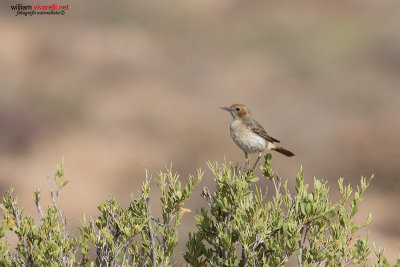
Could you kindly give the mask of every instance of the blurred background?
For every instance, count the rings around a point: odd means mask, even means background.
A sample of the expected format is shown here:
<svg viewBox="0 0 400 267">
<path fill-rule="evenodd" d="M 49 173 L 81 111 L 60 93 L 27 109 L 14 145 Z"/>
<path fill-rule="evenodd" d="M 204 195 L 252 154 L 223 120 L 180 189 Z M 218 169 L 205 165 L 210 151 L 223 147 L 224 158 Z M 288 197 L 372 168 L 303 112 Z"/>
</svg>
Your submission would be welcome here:
<svg viewBox="0 0 400 267">
<path fill-rule="evenodd" d="M 53 175 L 56 166 L 64 155 L 66 178 L 71 180 L 62 193 L 61 204 L 69 221 L 70 232 L 76 232 L 84 213 L 89 217 L 98 216 L 97 205 L 113 194 L 124 206 L 128 205 L 131 192 L 137 192 L 144 178 L 144 165 L 153 176 L 171 162 L 183 181 L 199 167 L 205 170 L 203 181 L 191 200 L 184 204 L 194 212 L 185 215 L 181 229 L 180 249 L 184 248 L 187 232 L 193 230 L 195 211 L 207 203 L 199 196 L 202 186 L 212 186 L 212 176 L 206 165 L 206 161 L 230 161 L 244 163 L 244 156 L 229 137 L 230 115 L 217 107 L 239 103 L 247 105 L 272 136 L 281 140 L 283 146 L 297 154 L 293 159 L 274 153 L 273 167 L 294 186 L 296 173 L 303 165 L 307 182 L 312 182 L 314 176 L 328 180 L 334 201 L 338 194 L 337 180 L 340 176 L 355 187 L 362 176 L 376 175 L 360 209 L 359 222 L 363 221 L 372 211 L 371 239 L 384 248 L 392 264 L 399 254 L 400 240 L 399 174 L 400 170 L 400 2 L 395 0 L 381 1 L 255 1 L 213 0 L 191 1 L 62 1 L 72 9 L 66 16 L 15 17 L 9 6 L 11 2 L 2 0 L 0 14 L 0 190 L 2 195 L 12 184 L 26 213 L 37 215 L 31 194 L 38 186 L 43 192 L 43 207 L 49 203 L 47 177 Z M 154 190 L 153 206 L 157 206 L 157 190 Z M 177 265 L 181 265 L 183 260 L 178 252 Z"/>
</svg>

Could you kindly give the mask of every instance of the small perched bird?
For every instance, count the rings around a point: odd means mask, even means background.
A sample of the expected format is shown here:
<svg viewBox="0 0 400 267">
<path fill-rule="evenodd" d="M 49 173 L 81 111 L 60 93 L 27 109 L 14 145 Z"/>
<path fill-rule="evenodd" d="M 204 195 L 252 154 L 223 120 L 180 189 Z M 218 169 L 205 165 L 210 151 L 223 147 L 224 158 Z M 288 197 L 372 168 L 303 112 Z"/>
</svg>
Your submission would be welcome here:
<svg viewBox="0 0 400 267">
<path fill-rule="evenodd" d="M 255 120 L 254 119 L 249 109 L 243 105 L 239 104 L 235 104 L 229 107 L 220 107 L 228 112 L 232 115 L 233 120 L 230 126 L 230 134 L 234 142 L 244 151 L 247 163 L 247 165 L 249 164 L 248 153 L 258 153 L 258 157 L 253 167 L 253 171 L 254 170 L 264 151 L 267 150 L 274 150 L 286 156 L 291 157 L 295 154 L 273 143 L 279 143 L 280 141 L 270 136 L 265 130 L 262 125 Z"/>
</svg>

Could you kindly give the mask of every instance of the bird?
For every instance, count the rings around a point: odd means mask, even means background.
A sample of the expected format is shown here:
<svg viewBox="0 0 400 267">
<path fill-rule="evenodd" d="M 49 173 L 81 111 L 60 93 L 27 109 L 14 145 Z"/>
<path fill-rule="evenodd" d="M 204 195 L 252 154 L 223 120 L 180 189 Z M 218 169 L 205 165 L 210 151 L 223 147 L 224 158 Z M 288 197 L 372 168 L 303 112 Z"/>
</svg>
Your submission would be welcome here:
<svg viewBox="0 0 400 267">
<path fill-rule="evenodd" d="M 230 128 L 230 134 L 233 140 L 242 151 L 244 151 L 246 160 L 248 167 L 249 163 L 248 153 L 258 153 L 258 156 L 252 170 L 254 170 L 264 151 L 267 150 L 274 150 L 288 157 L 294 156 L 294 153 L 276 144 L 281 142 L 279 140 L 269 135 L 261 124 L 254 119 L 249 109 L 245 106 L 241 104 L 234 104 L 228 107 L 220 107 L 220 108 L 229 112 L 233 119 Z"/>
</svg>

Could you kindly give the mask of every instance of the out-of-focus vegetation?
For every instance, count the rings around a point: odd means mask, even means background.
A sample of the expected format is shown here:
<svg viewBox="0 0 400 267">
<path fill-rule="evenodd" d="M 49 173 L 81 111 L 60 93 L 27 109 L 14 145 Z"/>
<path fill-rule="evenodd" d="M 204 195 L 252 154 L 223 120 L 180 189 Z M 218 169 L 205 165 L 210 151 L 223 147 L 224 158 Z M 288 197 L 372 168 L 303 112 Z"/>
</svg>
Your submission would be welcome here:
<svg viewBox="0 0 400 267">
<path fill-rule="evenodd" d="M 336 180 L 339 175 L 352 183 L 358 182 L 360 174 L 368 176 L 372 173 L 379 177 L 359 213 L 364 217 L 373 210 L 375 219 L 371 238 L 386 249 L 386 254 L 393 261 L 399 254 L 400 232 L 398 206 L 400 202 L 398 176 L 400 172 L 400 89 L 400 33 L 398 29 L 400 3 L 396 1 L 289 2 L 257 1 L 248 4 L 241 1 L 180 1 L 160 3 L 139 2 L 77 1 L 65 0 L 72 12 L 64 17 L 15 17 L 9 9 L 9 3 L 3 0 L 0 12 L 0 29 L 2 33 L 0 49 L 0 189 L 5 192 L 13 185 L 21 203 L 29 213 L 36 214 L 30 196 L 36 187 L 47 187 L 43 176 L 52 173 L 53 160 L 63 155 L 68 159 L 68 177 L 71 181 L 63 195 L 65 212 L 72 225 L 78 226 L 80 217 L 85 211 L 88 216 L 96 215 L 96 205 L 111 195 L 120 196 L 121 205 L 130 203 L 129 193 L 139 188 L 143 164 L 150 169 L 157 169 L 171 160 L 184 176 L 210 160 L 222 160 L 225 154 L 231 161 L 243 161 L 243 155 L 229 138 L 229 117 L 217 107 L 238 102 L 247 105 L 270 134 L 280 139 L 297 155 L 291 159 L 276 157 L 274 162 L 282 177 L 292 177 L 301 163 L 309 173 L 325 179 L 333 189 L 338 189 Z M 185 204 L 193 210 L 199 207 L 199 192 Z M 289 187 L 295 188 L 295 180 L 289 180 Z M 188 219 L 183 225 L 195 225 Z M 204 179 L 205 186 L 212 181 Z"/>
</svg>

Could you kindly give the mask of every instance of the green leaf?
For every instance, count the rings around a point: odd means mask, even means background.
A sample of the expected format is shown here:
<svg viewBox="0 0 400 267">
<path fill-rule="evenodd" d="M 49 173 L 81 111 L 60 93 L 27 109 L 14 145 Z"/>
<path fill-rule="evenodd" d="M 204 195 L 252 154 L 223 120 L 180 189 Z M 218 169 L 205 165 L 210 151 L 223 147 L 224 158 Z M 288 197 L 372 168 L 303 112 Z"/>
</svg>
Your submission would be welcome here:
<svg viewBox="0 0 400 267">
<path fill-rule="evenodd" d="M 301 211 L 303 215 L 308 215 L 306 214 L 305 205 L 307 204 L 301 203 L 300 207 L 301 209 Z"/>
<path fill-rule="evenodd" d="M 321 183 L 317 178 L 314 183 L 314 186 L 315 190 L 320 190 L 321 186 Z"/>
<path fill-rule="evenodd" d="M 250 176 L 246 178 L 246 181 L 250 183 L 256 182 L 260 179 L 258 178 L 260 177 Z"/>
<path fill-rule="evenodd" d="M 305 209 L 306 215 L 310 215 L 311 211 L 311 205 L 310 204 L 306 204 L 306 208 Z"/>
<path fill-rule="evenodd" d="M 358 209 L 356 206 L 352 206 L 351 211 L 350 217 L 352 217 L 357 213 Z"/>
<path fill-rule="evenodd" d="M 372 214 L 370 213 L 367 218 L 367 219 L 363 225 L 361 226 L 364 227 L 366 226 L 369 225 L 372 220 Z"/>
<path fill-rule="evenodd" d="M 272 162 L 272 156 L 269 152 L 268 155 L 267 153 L 265 157 L 266 163 L 269 167 L 270 166 Z"/>
<path fill-rule="evenodd" d="M 336 215 L 336 211 L 333 209 L 325 213 L 325 216 L 330 219 L 334 217 Z"/>
<path fill-rule="evenodd" d="M 69 182 L 69 180 L 65 180 L 61 182 L 60 187 L 62 187 L 66 186 Z"/>
</svg>

